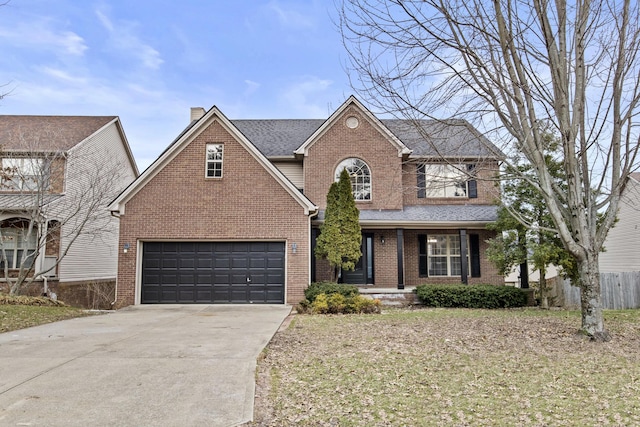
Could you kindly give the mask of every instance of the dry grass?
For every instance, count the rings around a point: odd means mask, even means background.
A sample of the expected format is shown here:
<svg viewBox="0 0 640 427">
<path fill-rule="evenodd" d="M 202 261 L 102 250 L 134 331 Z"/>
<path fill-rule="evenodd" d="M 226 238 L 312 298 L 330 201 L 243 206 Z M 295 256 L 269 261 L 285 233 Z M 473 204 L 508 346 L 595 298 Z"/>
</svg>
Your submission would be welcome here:
<svg viewBox="0 0 640 427">
<path fill-rule="evenodd" d="M 313 426 L 507 426 L 520 425 L 545 426 L 640 425 L 640 310 L 607 312 L 606 323 L 615 338 L 609 343 L 593 343 L 576 334 L 580 316 L 576 312 L 528 310 L 491 311 L 481 310 L 419 309 L 415 310 L 388 310 L 381 315 L 297 316 L 288 329 L 276 334 L 259 363 L 255 425 L 276 426 L 304 425 Z"/>
<path fill-rule="evenodd" d="M 4 294 L 0 294 L 0 333 L 20 329 L 71 318 L 89 315 L 90 313 L 84 310 L 68 306 L 61 302 L 42 297 L 15 296 L 11 296 Z"/>
</svg>

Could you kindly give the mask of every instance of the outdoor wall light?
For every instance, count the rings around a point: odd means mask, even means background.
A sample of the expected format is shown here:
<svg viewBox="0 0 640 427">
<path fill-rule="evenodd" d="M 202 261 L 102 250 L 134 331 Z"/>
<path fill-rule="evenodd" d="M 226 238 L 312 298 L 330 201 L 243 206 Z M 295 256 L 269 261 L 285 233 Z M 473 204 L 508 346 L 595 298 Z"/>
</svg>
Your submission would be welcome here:
<svg viewBox="0 0 640 427">
<path fill-rule="evenodd" d="M 385 243 L 385 239 L 383 234 L 382 236 L 381 234 L 380 239 L 381 244 L 384 244 Z"/>
<path fill-rule="evenodd" d="M 123 252 L 126 253 L 127 253 L 130 247 L 129 243 L 125 243 L 123 247 Z"/>
<path fill-rule="evenodd" d="M 293 242 L 295 243 L 292 243 L 292 253 L 295 253 L 293 254 L 297 253 L 297 243 Z"/>
</svg>

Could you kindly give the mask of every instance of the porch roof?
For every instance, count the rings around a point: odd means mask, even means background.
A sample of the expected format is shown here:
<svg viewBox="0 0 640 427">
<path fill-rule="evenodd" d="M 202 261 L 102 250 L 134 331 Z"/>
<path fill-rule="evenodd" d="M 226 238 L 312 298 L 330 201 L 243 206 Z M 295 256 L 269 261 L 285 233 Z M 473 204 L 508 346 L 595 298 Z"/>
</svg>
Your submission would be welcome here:
<svg viewBox="0 0 640 427">
<path fill-rule="evenodd" d="M 62 195 L 44 195 L 36 193 L 31 194 L 0 194 L 0 210 L 7 211 L 19 211 L 32 210 L 36 206 L 41 206 L 46 205 L 64 196 Z M 42 200 L 38 201 L 38 197 L 42 197 Z"/>
<path fill-rule="evenodd" d="M 444 228 L 483 227 L 487 224 L 497 220 L 497 206 L 491 205 L 423 205 L 419 206 L 408 206 L 401 210 L 360 210 L 360 225 L 374 228 L 389 227 L 418 228 Z M 315 220 L 320 222 L 324 221 L 325 210 L 320 210 Z"/>
</svg>

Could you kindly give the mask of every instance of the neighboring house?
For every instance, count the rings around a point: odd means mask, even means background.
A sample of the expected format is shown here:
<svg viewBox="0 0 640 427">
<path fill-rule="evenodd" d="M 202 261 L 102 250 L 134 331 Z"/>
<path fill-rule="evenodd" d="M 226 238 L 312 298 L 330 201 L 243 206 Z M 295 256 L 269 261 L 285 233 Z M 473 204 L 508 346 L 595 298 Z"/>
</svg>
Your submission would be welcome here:
<svg viewBox="0 0 640 427">
<path fill-rule="evenodd" d="M 117 269 L 118 220 L 105 208 L 109 202 L 137 177 L 138 172 L 119 118 L 115 116 L 94 117 L 86 116 L 15 116 L 1 115 L 0 120 L 0 159 L 2 166 L 0 185 L 0 253 L 0 288 L 7 286 L 7 277 L 13 280 L 24 270 L 39 290 L 56 289 L 63 284 L 77 284 L 101 281 L 115 281 Z"/>
<path fill-rule="evenodd" d="M 352 96 L 326 120 L 228 120 L 216 106 L 208 110 L 192 108 L 192 122 L 140 177 L 114 200 L 109 208 L 120 217 L 120 251 L 117 290 L 118 305 L 152 303 L 296 303 L 304 297 L 303 291 L 310 282 L 329 279 L 328 264 L 313 257 L 314 244 L 323 222 L 327 191 L 344 167 L 350 172 L 363 233 L 362 257 L 354 272 L 343 272 L 341 281 L 365 286 L 402 288 L 423 283 L 505 283 L 485 256 L 486 240 L 495 235 L 484 227 L 496 219 L 497 208 L 492 203 L 498 195 L 493 180 L 501 153 L 465 121 L 423 121 L 421 132 L 403 120 L 380 120 Z"/>
<path fill-rule="evenodd" d="M 640 173 L 631 173 L 629 180 L 621 198 L 617 217 L 618 219 L 614 227 L 610 229 L 604 245 L 605 251 L 599 254 L 600 273 L 640 271 L 640 247 L 637 243 L 640 239 Z"/>
</svg>

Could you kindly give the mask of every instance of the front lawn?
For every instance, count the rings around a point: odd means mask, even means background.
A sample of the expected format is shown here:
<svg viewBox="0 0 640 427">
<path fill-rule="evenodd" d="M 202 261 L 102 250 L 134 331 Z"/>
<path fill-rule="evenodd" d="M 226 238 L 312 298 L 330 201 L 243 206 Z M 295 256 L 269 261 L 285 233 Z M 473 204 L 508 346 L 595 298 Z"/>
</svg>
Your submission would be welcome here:
<svg viewBox="0 0 640 427">
<path fill-rule="evenodd" d="M 474 426 L 552 425 L 559 426 L 607 425 L 640 425 L 640 310 L 606 312 L 606 324 L 614 338 L 609 343 L 594 343 L 575 333 L 580 323 L 579 313 L 530 309 L 498 310 L 435 309 L 387 310 L 381 315 L 297 315 L 288 329 L 276 334 L 259 363 L 254 425 L 275 426 L 305 425 L 322 426 L 429 426 L 437 425 Z"/>
<path fill-rule="evenodd" d="M 45 298 L 39 297 L 35 298 L 22 296 L 16 297 L 9 296 L 5 294 L 0 294 L 0 333 L 39 325 L 58 321 L 71 318 L 89 315 L 90 313 L 85 310 L 68 306 Z"/>
</svg>

